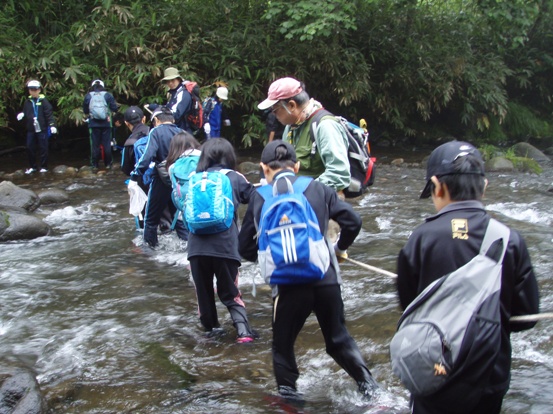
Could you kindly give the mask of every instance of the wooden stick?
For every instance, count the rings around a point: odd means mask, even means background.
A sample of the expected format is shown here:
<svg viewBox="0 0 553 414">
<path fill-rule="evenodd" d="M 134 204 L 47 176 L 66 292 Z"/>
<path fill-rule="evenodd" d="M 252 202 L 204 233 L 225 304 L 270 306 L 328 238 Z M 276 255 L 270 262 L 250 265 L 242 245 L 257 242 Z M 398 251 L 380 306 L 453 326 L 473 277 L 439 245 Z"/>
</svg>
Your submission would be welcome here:
<svg viewBox="0 0 553 414">
<path fill-rule="evenodd" d="M 369 265 L 355 260 L 348 257 L 344 259 L 349 262 L 357 265 L 368 270 L 388 276 L 393 278 L 397 278 L 397 274 Z"/>
</svg>

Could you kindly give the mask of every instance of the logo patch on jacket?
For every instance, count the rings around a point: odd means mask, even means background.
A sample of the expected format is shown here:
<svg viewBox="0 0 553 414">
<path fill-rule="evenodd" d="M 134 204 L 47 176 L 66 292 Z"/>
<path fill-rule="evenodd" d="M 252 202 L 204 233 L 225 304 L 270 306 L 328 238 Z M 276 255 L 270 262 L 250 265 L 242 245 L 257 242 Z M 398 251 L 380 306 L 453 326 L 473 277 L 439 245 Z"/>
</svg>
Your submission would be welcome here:
<svg viewBox="0 0 553 414">
<path fill-rule="evenodd" d="M 453 219 L 451 220 L 452 230 L 452 238 L 455 239 L 468 240 L 469 236 L 468 235 L 468 220 L 466 219 Z"/>
</svg>

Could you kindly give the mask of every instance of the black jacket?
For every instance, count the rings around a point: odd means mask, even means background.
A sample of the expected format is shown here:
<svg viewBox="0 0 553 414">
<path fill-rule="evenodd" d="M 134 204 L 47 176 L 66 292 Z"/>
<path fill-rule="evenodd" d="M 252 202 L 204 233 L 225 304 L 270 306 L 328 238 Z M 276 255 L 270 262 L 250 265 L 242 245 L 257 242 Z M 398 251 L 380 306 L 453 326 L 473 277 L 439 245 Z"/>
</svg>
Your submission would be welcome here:
<svg viewBox="0 0 553 414">
<path fill-rule="evenodd" d="M 478 254 L 490 218 L 479 201 L 464 201 L 450 204 L 444 208 L 437 214 L 427 219 L 425 223 L 416 228 L 399 254 L 398 261 L 398 274 L 397 285 L 401 307 L 405 309 L 424 288 L 440 277 L 452 272 L 465 264 Z M 532 328 L 536 323 L 509 323 L 510 316 L 539 313 L 538 287 L 527 248 L 519 233 L 511 229 L 510 239 L 503 263 L 501 294 L 501 305 L 502 331 L 501 352 L 488 386 L 486 393 L 506 391 L 509 385 L 511 360 L 510 332 Z M 466 232 L 452 233 L 452 219 L 457 219 L 466 224 Z"/>
<path fill-rule="evenodd" d="M 42 131 L 46 131 L 49 126 L 55 126 L 55 120 L 53 114 L 53 109 L 51 104 L 43 94 L 40 94 L 37 99 L 30 97 L 26 100 L 23 107 L 23 111 L 25 119 L 25 123 L 27 131 L 34 132 L 35 130 L 34 126 L 35 106 L 36 104 L 37 118 Z"/>
<path fill-rule="evenodd" d="M 188 258 L 196 256 L 209 256 L 240 261 L 238 243 L 238 210 L 239 204 L 247 204 L 250 200 L 251 195 L 255 190 L 252 184 L 241 174 L 235 171 L 230 171 L 227 175 L 232 183 L 235 214 L 233 222 L 229 229 L 221 233 L 200 235 L 190 233 L 188 243 Z M 208 169 L 208 171 L 221 170 L 221 165 Z"/>
<path fill-rule="evenodd" d="M 134 144 L 138 139 L 148 135 L 149 131 L 149 127 L 143 123 L 139 123 L 133 127 L 132 133 L 129 136 L 125 142 L 122 154 L 121 170 L 127 175 L 130 176 L 135 167 L 136 162 L 134 150 Z"/>
<path fill-rule="evenodd" d="M 329 219 L 333 219 L 339 224 L 341 229 L 338 247 L 342 250 L 346 250 L 354 241 L 360 231 L 362 222 L 360 216 L 355 212 L 350 204 L 339 199 L 335 190 L 317 181 L 312 181 L 304 193 L 308 201 L 316 214 L 322 235 L 326 234 Z M 256 261 L 258 253 L 256 223 L 259 223 L 264 200 L 256 190 L 252 196 L 243 220 L 242 228 L 239 235 L 239 250 L 242 257 L 250 261 Z M 331 259 L 329 268 L 323 279 L 315 283 L 321 285 L 341 284 L 339 272 L 336 268 L 336 261 Z M 282 170 L 275 175 L 273 182 L 284 172 L 288 174 L 291 170 Z M 293 176 L 288 178 L 293 183 L 297 177 Z M 334 250 L 329 248 L 332 258 L 334 255 Z"/>
</svg>

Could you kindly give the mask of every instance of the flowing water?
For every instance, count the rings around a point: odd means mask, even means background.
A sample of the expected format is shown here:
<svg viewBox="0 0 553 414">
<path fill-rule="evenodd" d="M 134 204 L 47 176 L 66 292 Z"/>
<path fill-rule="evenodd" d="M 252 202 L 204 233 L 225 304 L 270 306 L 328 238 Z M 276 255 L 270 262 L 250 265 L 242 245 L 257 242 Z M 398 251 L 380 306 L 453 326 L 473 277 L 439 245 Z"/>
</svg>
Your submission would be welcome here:
<svg viewBox="0 0 553 414">
<path fill-rule="evenodd" d="M 384 389 L 374 408 L 367 405 L 357 392 L 354 382 L 326 355 L 320 330 L 314 317 L 309 318 L 297 342 L 296 352 L 301 374 L 298 385 L 308 401 L 301 409 L 283 405 L 276 396 L 271 357 L 271 297 L 254 264 L 244 262 L 239 281 L 252 325 L 261 338 L 252 344 L 234 344 L 235 333 L 225 308 L 218 303 L 219 316 L 226 333 L 214 338 L 205 338 L 199 325 L 195 294 L 182 245 L 171 235 L 162 236 L 160 249 L 148 255 L 140 249 L 140 236 L 128 211 L 128 198 L 122 174 L 116 172 L 88 179 L 58 179 L 52 173 L 16 182 L 36 191 L 46 187 L 63 188 L 71 195 L 68 206 L 42 206 L 36 213 L 52 226 L 52 235 L 34 240 L 0 244 L 0 376 L 20 365 L 34 370 L 52 413 L 278 413 L 289 412 L 328 413 L 407 412 L 408 394 L 391 372 L 388 345 L 400 315 L 393 279 L 350 264 L 342 265 L 344 302 L 349 331 L 359 344 L 371 370 Z M 363 218 L 363 229 L 348 254 L 355 260 L 394 272 L 397 254 L 413 228 L 434 211 L 430 201 L 417 199 L 423 185 L 424 172 L 421 168 L 380 165 L 376 183 L 368 194 L 353 204 Z M 521 232 L 527 241 L 540 287 L 542 312 L 553 311 L 553 225 L 552 196 L 553 172 L 549 170 L 540 176 L 525 174 L 491 174 L 485 203 L 493 215 Z M 511 389 L 504 400 L 504 414 L 544 414 L 553 412 L 553 347 L 553 320 L 545 320 L 529 331 L 513 334 L 513 363 Z"/>
</svg>

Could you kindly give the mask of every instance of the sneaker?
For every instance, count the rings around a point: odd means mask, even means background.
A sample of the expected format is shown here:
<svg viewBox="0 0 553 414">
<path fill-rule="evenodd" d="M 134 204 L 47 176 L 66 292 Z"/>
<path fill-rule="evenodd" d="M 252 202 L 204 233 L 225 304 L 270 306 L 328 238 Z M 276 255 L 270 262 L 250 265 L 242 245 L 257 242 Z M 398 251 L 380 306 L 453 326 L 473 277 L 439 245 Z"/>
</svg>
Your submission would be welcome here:
<svg viewBox="0 0 553 414">
<path fill-rule="evenodd" d="M 25 172 L 26 175 L 31 174 L 37 171 L 35 170 L 37 169 L 32 168 L 28 168 Z"/>
<path fill-rule="evenodd" d="M 46 173 L 48 170 L 44 168 L 43 168 L 38 172 L 42 173 Z"/>
<path fill-rule="evenodd" d="M 254 341 L 254 339 L 252 336 L 242 335 L 236 339 L 236 343 L 240 343 L 238 344 L 245 343 L 249 343 Z"/>
<path fill-rule="evenodd" d="M 298 392 L 297 390 L 289 386 L 288 386 L 280 385 L 282 386 L 278 386 L 278 391 L 281 397 L 282 397 L 290 401 L 297 402 L 302 402 L 304 401 L 303 394 Z"/>
</svg>

